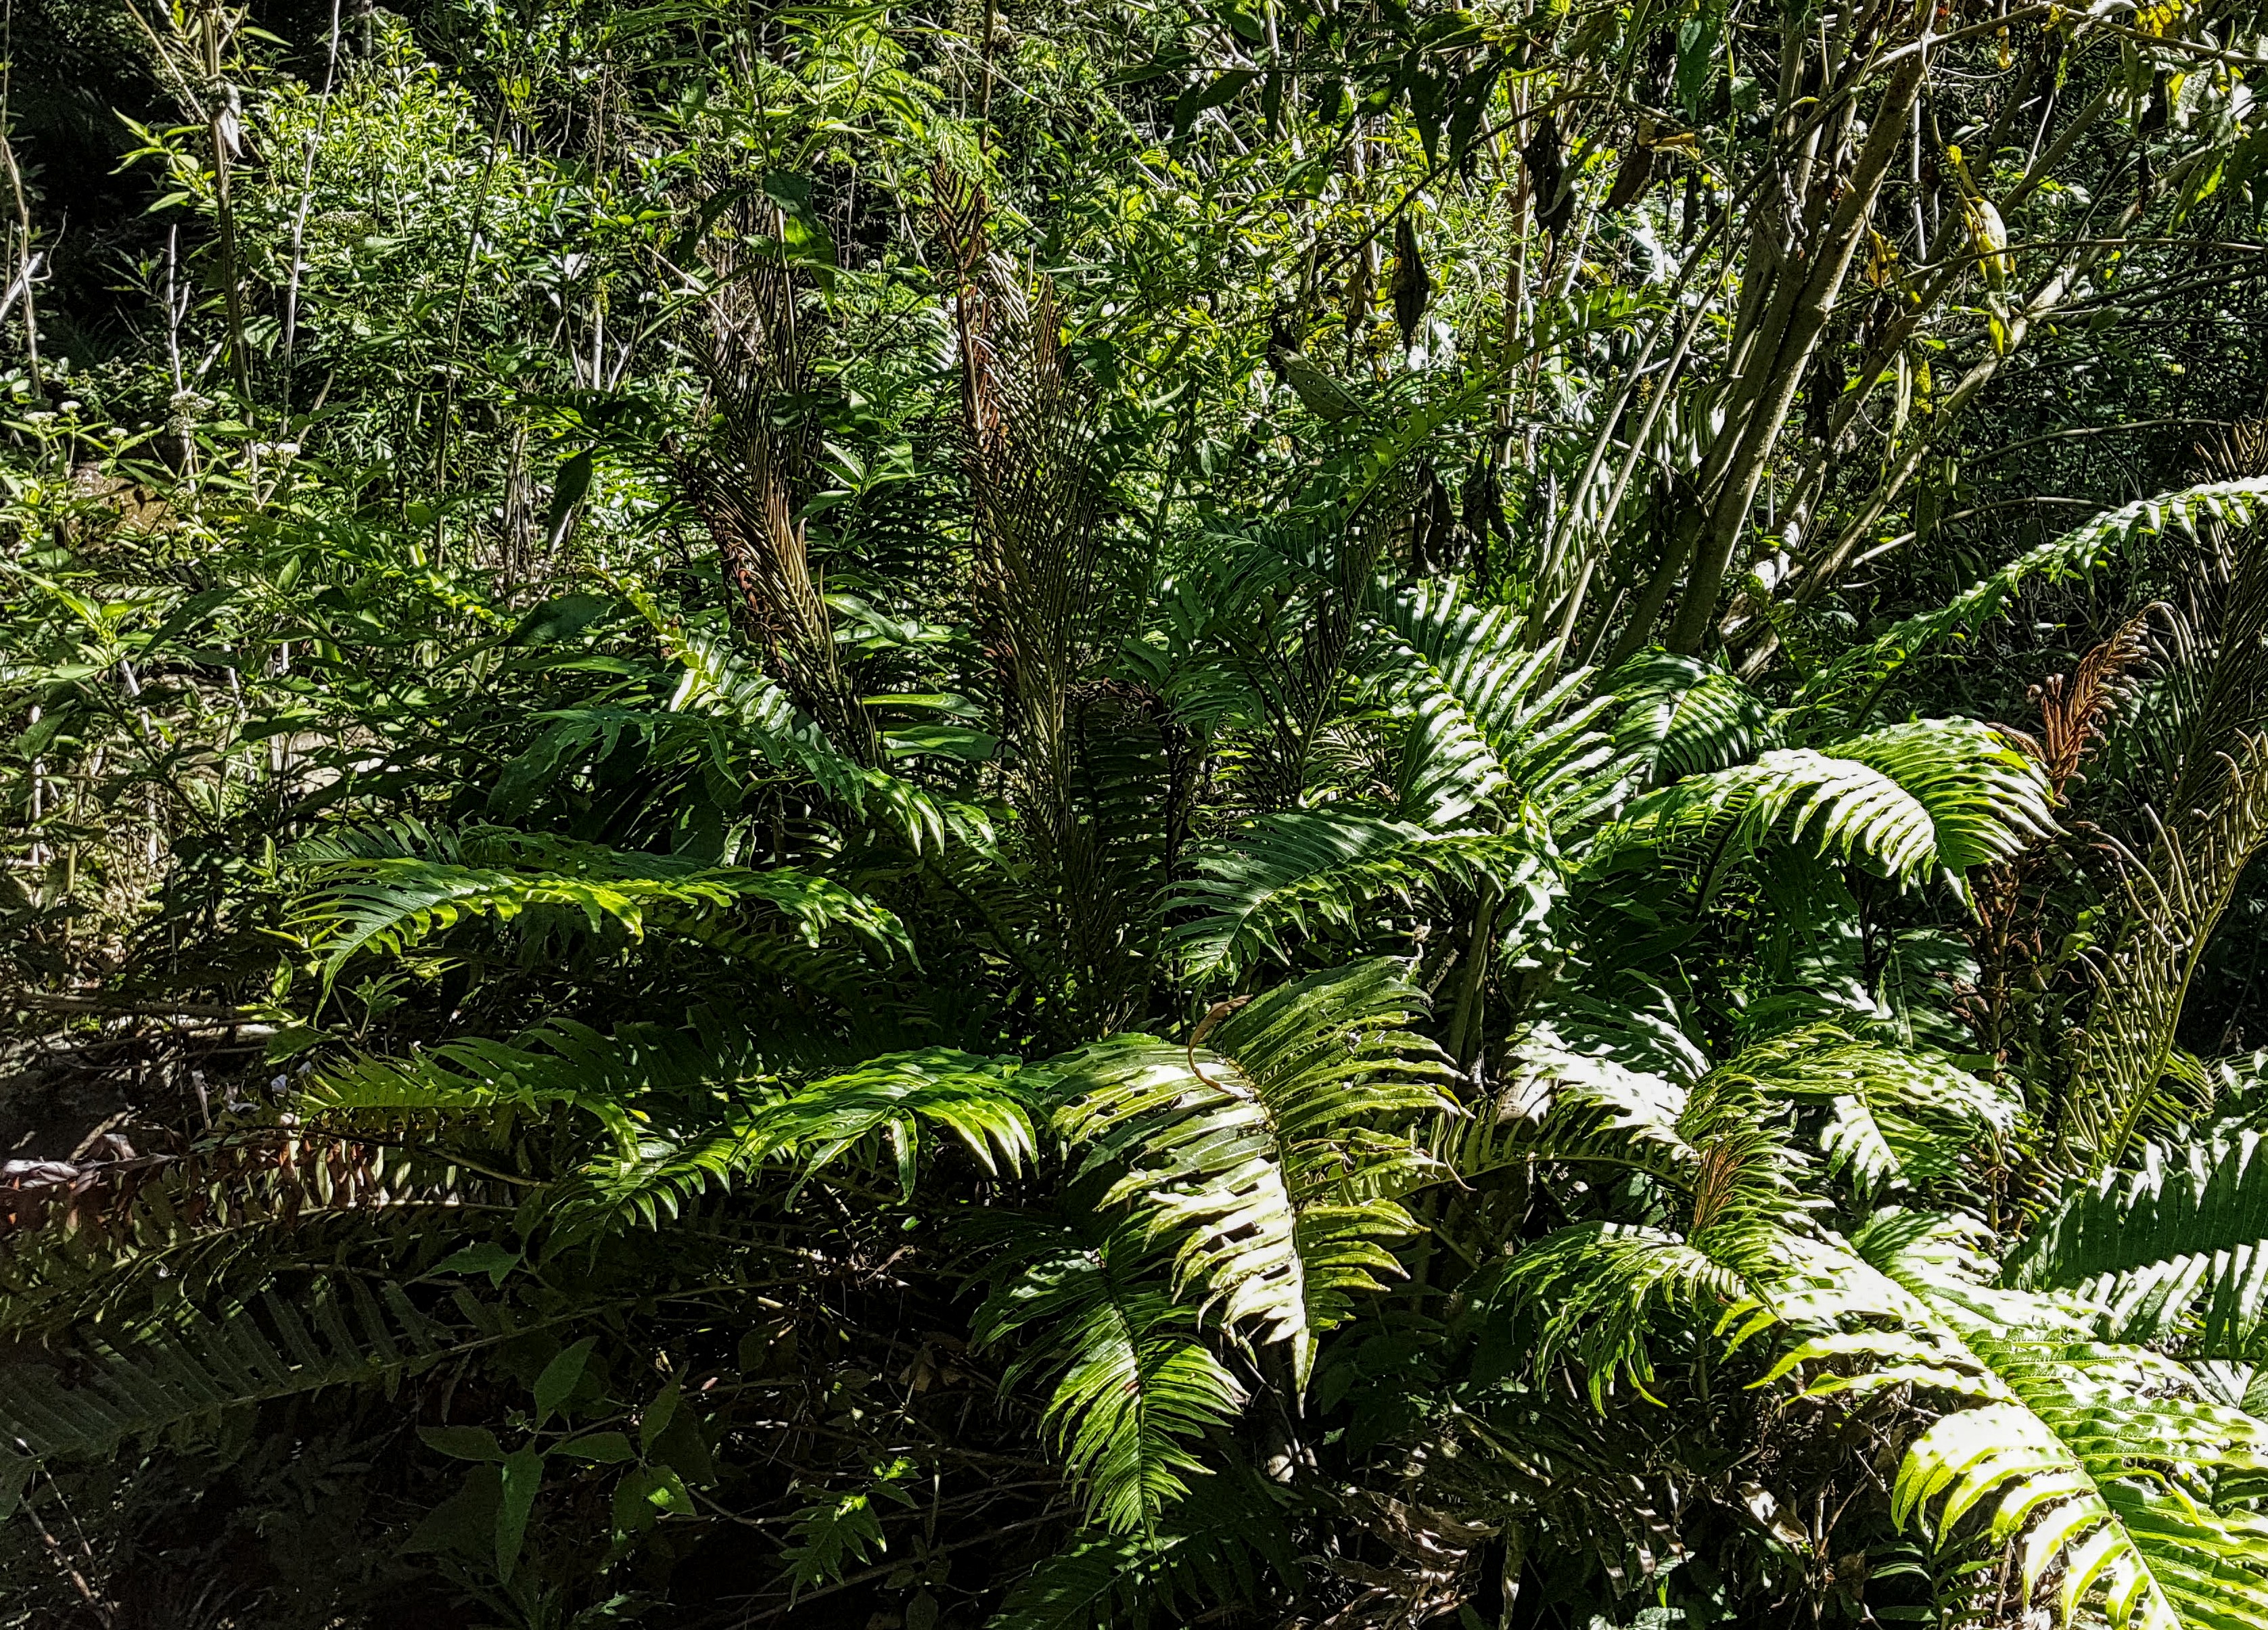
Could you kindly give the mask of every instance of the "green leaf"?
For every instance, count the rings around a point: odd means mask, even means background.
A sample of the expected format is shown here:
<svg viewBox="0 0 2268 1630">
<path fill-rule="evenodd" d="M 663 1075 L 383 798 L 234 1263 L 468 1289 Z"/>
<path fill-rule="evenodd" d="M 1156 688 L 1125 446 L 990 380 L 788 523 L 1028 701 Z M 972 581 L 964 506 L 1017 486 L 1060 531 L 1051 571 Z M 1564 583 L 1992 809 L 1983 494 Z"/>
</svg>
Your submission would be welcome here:
<svg viewBox="0 0 2268 1630">
<path fill-rule="evenodd" d="M 500 1462 L 506 1457 L 492 1431 L 485 1427 L 419 1427 L 417 1435 L 430 1447 L 453 1458 L 487 1462 Z"/>
<path fill-rule="evenodd" d="M 505 1458 L 502 1466 L 501 1496 L 497 1514 L 495 1533 L 495 1555 L 498 1576 L 508 1582 L 513 1575 L 523 1547 L 528 1521 L 542 1481 L 544 1456 L 534 1448 L 522 1448 Z"/>
<path fill-rule="evenodd" d="M 539 1426 L 559 1409 L 581 1381 L 596 1338 L 588 1336 L 566 1347 L 549 1362 L 534 1385 L 534 1397 Z"/>
</svg>

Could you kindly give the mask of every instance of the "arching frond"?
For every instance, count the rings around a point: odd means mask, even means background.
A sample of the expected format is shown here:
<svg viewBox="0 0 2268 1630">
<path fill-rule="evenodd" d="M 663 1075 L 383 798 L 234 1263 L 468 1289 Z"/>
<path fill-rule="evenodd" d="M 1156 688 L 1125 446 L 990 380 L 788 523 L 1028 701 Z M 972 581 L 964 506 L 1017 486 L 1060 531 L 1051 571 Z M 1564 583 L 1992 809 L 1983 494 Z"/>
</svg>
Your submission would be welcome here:
<svg viewBox="0 0 2268 1630">
<path fill-rule="evenodd" d="M 2108 554 L 2139 539 L 2176 529 L 2193 536 L 2201 521 L 2242 527 L 2268 514 L 2268 476 L 2202 484 L 2113 509 L 2014 560 L 1939 609 L 1902 621 L 1823 669 L 1804 688 L 1802 706 L 1833 708 L 1841 699 L 1867 700 L 1904 663 L 2003 613 L 2018 592 L 2034 584 L 2050 584 L 2089 573 Z"/>
<path fill-rule="evenodd" d="M 1584 701 L 1593 677 L 1587 669 L 1558 675 L 1557 650 L 1526 649 L 1521 615 L 1513 607 L 1467 605 L 1456 580 L 1438 578 L 1387 597 L 1378 614 L 1392 638 L 1384 687 L 1410 717 L 1397 792 L 1405 817 L 1435 826 L 1512 801 L 1535 806 L 1554 828 L 1573 825 L 1609 803 L 1622 780 L 1610 740 L 1597 726 L 1612 704 L 1604 697 Z"/>
<path fill-rule="evenodd" d="M 1608 677 L 1602 687 L 1615 699 L 1614 741 L 1616 757 L 1639 789 L 1741 764 L 1776 744 L 1771 710 L 1732 672 L 1690 657 L 1656 650 L 1633 658 Z"/>
<path fill-rule="evenodd" d="M 1772 1377 L 1816 1365 L 1811 1391 L 1871 1394 L 1912 1387 L 1970 1404 L 1945 1414 L 1908 1449 L 1893 1494 L 1893 1517 L 1902 1524 L 1925 1514 L 1933 1520 L 1940 1546 L 1973 1545 L 2009 1551 L 2027 1603 L 2051 1579 L 2059 1619 L 2090 1604 L 2117 1630 L 2218 1630 L 2268 1618 L 2268 1524 L 2241 1499 L 2244 1486 L 2268 1472 L 2268 1425 L 2206 1398 L 2186 1369 L 2143 1348 L 2100 1343 L 2085 1309 L 1987 1285 L 1987 1264 L 1955 1232 L 1930 1218 L 1889 1213 L 1859 1235 L 1856 1253 L 1826 1245 L 1808 1254 L 1807 1289 L 1782 1293 L 1775 1311 L 1792 1320 L 1846 1326 L 1803 1342 L 1782 1358 Z"/>
<path fill-rule="evenodd" d="M 1684 779 L 1637 800 L 1605 847 L 1609 855 L 1635 843 L 1655 847 L 1683 858 L 1710 884 L 1772 835 L 1825 855 L 1866 862 L 1904 885 L 1941 874 L 1958 888 L 1968 868 L 2009 857 L 2052 826 L 2050 789 L 2036 764 L 1998 732 L 1972 721 L 1954 718 L 1892 726 L 1822 749 L 1777 749 L 1745 765 Z"/>
<path fill-rule="evenodd" d="M 1894 1181 L 1924 1185 L 1953 1171 L 1964 1156 L 2012 1133 L 2022 1106 L 2017 1096 L 1930 1054 L 1853 1039 L 1831 1025 L 1808 1025 L 1749 1048 L 1723 1068 L 1726 1073 L 1747 1079 L 1764 1094 L 1825 1110 L 1818 1136 L 1830 1169 L 1849 1168 L 1862 1189 Z"/>
<path fill-rule="evenodd" d="M 578 1235 L 635 1222 L 655 1228 L 705 1193 L 731 1187 L 768 1166 L 792 1167 L 798 1185 L 853 1156 L 883 1155 L 905 1195 L 912 1194 L 927 1134 L 942 1134 L 957 1142 L 987 1172 L 1020 1171 L 1037 1156 L 1033 1104 L 1046 1092 L 1048 1076 L 1007 1057 L 988 1058 L 939 1047 L 871 1058 L 858 1068 L 794 1090 L 770 1091 L 720 1124 L 682 1133 L 647 1133 L 621 1156 L 595 1161 L 585 1168 L 557 1210 L 568 1234 Z"/>
<path fill-rule="evenodd" d="M 1149 1551 L 1158 1548 L 1160 1514 L 1188 1493 L 1187 1479 L 1208 1470 L 1192 1452 L 1193 1442 L 1232 1418 L 1246 1400 L 1243 1388 L 1202 1340 L 1193 1310 L 1174 1295 L 1169 1255 L 1140 1223 L 1089 1213 L 1021 1227 L 1020 1249 L 998 1265 L 1002 1274 L 974 1323 L 975 1340 L 984 1346 L 1027 1332 L 1036 1339 L 1004 1377 L 1005 1385 L 1039 1376 L 1053 1382 L 1042 1423 L 1068 1465 L 1086 1487 L 1089 1519 L 1115 1534 L 1140 1536 Z"/>
<path fill-rule="evenodd" d="M 1559 892 L 1559 874 L 1543 834 L 1533 831 L 1437 833 L 1413 824 L 1332 809 L 1285 811 L 1259 818 L 1226 842 L 1208 847 L 1196 856 L 1196 871 L 1172 901 L 1174 907 L 1205 914 L 1172 932 L 1191 974 L 1239 977 L 1267 958 L 1289 961 L 1285 936 L 1324 927 L 1350 928 L 1395 903 L 1408 910 L 1420 894 L 1472 890 L 1484 880 L 1494 882 L 1507 904 L 1502 920 L 1508 928 L 1539 919 Z"/>
<path fill-rule="evenodd" d="M 2036 1227 L 2005 1269 L 2005 1281 L 2025 1289 L 2070 1289 L 2113 1310 L 2115 1328 L 2125 1340 L 2176 1343 L 2186 1357 L 2248 1360 L 2268 1359 L 2268 1141 L 2250 1129 L 2210 1143 L 2192 1143 L 2171 1154 L 2156 1145 L 2146 1145 L 2139 1171 L 2109 1171 L 2070 1195 Z"/>
<path fill-rule="evenodd" d="M 338 1384 L 381 1384 L 429 1367 L 468 1348 L 493 1345 L 521 1333 L 505 1313 L 460 1291 L 454 1299 L 460 1325 L 418 1310 L 397 1282 L 341 1273 L 300 1297 L 268 1292 L 214 1316 L 188 1308 L 148 1318 L 127 1329 L 85 1334 L 75 1346 L 71 1375 L 24 1354 L 11 1358 L 7 1386 L 0 1389 L 0 1460 L 18 1449 L 39 1459 L 113 1454 L 122 1443 L 217 1417 L 227 1410 Z"/>
<path fill-rule="evenodd" d="M 825 934 L 846 930 L 879 950 L 910 951 L 910 943 L 895 914 L 836 882 L 792 868 L 754 869 L 706 866 L 676 856 L 635 854 L 499 828 L 480 828 L 437 841 L 434 834 L 405 827 L 392 834 L 310 840 L 298 855 L 317 887 L 301 905 L 297 925 L 324 948 L 326 970 L 333 975 L 359 951 L 394 954 L 469 917 L 513 918 L 541 907 L 595 934 L 611 920 L 638 938 L 650 925 L 673 930 L 731 952 L 751 953 L 762 940 L 739 921 L 745 907 L 756 903 L 777 912 L 807 946 Z"/>
<path fill-rule="evenodd" d="M 1377 1274 L 1399 1269 L 1379 1241 L 1410 1231 L 1409 1215 L 1388 1196 L 1431 1163 L 1421 1144 L 1395 1126 L 1454 1109 L 1435 1083 L 1448 1073 L 1432 1044 L 1408 1026 L 1425 1005 L 1392 963 L 1379 959 L 1312 976 L 1257 996 L 1211 1030 L 1181 1046 L 1144 1036 L 1113 1038 L 1055 1061 L 1065 1100 L 1056 1126 L 1084 1150 L 1083 1174 L 1116 1174 L 1103 1203 L 1133 1202 L 1152 1237 L 1174 1240 L 1176 1284 L 1197 1287 L 1227 1327 L 1250 1326 L 1263 1340 L 1290 1344 L 1295 1374 L 1304 1382 L 1316 1335 L 1343 1318 L 1351 1296 L 1380 1288 Z"/>
</svg>

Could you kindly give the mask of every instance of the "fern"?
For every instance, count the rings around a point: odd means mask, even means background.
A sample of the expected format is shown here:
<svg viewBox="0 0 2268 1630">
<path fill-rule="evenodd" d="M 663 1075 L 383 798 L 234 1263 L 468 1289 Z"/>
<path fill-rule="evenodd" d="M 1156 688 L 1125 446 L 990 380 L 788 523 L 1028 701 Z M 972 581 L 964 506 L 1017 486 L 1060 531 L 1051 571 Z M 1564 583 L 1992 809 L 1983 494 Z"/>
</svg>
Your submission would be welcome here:
<svg viewBox="0 0 2268 1630">
<path fill-rule="evenodd" d="M 8 1386 L 0 1391 L 0 1440 L 37 1458 L 101 1457 L 125 1443 L 210 1420 L 228 1410 L 335 1385 L 388 1384 L 468 1350 L 509 1340 L 527 1328 L 460 1290 L 453 1300 L 462 1325 L 446 1325 L 415 1306 L 398 1283 L 381 1279 L 374 1290 L 358 1275 L 341 1274 L 309 1295 L 293 1299 L 270 1290 L 215 1316 L 186 1308 L 159 1314 L 112 1333 L 89 1333 L 76 1345 L 76 1377 L 27 1358 L 11 1362 Z"/>
<path fill-rule="evenodd" d="M 1455 580 L 1432 581 L 1386 598 L 1379 617 L 1394 639 L 1388 649 L 1392 665 L 1382 687 L 1410 716 L 1397 796 L 1403 815 L 1433 826 L 1484 810 L 1534 805 L 1554 828 L 1574 825 L 1606 805 L 1621 778 L 1609 738 L 1594 727 L 1612 705 L 1605 697 L 1582 701 L 1592 677 L 1587 669 L 1556 677 L 1558 652 L 1523 648 L 1521 615 L 1508 606 L 1483 608 L 1466 604 Z"/>
<path fill-rule="evenodd" d="M 2125 1340 L 2176 1343 L 2186 1356 L 2255 1361 L 2268 1357 L 2268 1157 L 2260 1134 L 2247 1129 L 2211 1143 L 2192 1143 L 2172 1161 L 2159 1145 L 2146 1145 L 2139 1171 L 2109 1171 L 2071 1194 L 2037 1226 L 2004 1269 L 2004 1282 L 2029 1289 L 2070 1289 L 2111 1309 L 2115 1328 Z"/>
<path fill-rule="evenodd" d="M 1908 1448 L 1893 1493 L 1893 1516 L 1901 1525 L 1933 1509 L 1940 1546 L 1974 1542 L 2013 1551 L 2025 1601 L 2051 1575 L 2059 1576 L 2055 1606 L 2063 1619 L 2090 1600 L 2114 1627 L 2192 1630 L 2258 1623 L 2268 1615 L 2268 1524 L 2245 1506 L 2244 1493 L 2268 1472 L 2268 1426 L 2206 1399 L 2183 1368 L 2143 1348 L 2102 1344 L 2084 1311 L 2024 1293 L 1993 1289 L 1961 1229 L 1924 1216 L 1889 1212 L 1856 1237 L 1854 1252 L 1828 1245 L 1810 1252 L 1802 1283 L 1756 1318 L 1862 1325 L 1813 1337 L 1784 1355 L 1770 1379 L 1816 1365 L 1809 1391 L 1869 1396 L 1911 1387 L 1961 1401 Z"/>
<path fill-rule="evenodd" d="M 406 826 L 387 833 L 311 840 L 300 847 L 299 859 L 317 887 L 300 907 L 296 925 L 326 951 L 324 968 L 333 977 L 357 953 L 395 954 L 469 917 L 510 919 L 545 907 L 597 933 L 611 921 L 637 939 L 652 925 L 743 955 L 755 954 L 763 938 L 738 925 L 744 907 L 762 903 L 786 919 L 806 946 L 836 929 L 847 930 L 880 951 L 911 954 L 910 942 L 895 914 L 837 883 L 788 866 L 763 870 L 705 866 L 680 857 L 628 854 L 598 846 L 489 827 L 438 839 L 423 829 Z"/>
<path fill-rule="evenodd" d="M 1053 1381 L 1042 1423 L 1071 1471 L 1086 1485 L 1088 1518 L 1115 1534 L 1139 1535 L 1150 1551 L 1157 1549 L 1160 1514 L 1189 1491 L 1186 1479 L 1207 1469 L 1192 1452 L 1193 1443 L 1233 1418 L 1245 1400 L 1244 1390 L 1201 1339 L 1194 1312 L 1172 1293 L 1167 1257 L 1143 1226 L 1089 1213 L 1022 1228 L 1020 1251 L 995 1263 L 1002 1276 L 976 1318 L 973 1335 L 983 1346 L 1029 1331 L 1037 1338 L 1004 1376 L 1004 1386 L 1043 1375 Z"/>
<path fill-rule="evenodd" d="M 1937 610 L 1902 620 L 1823 669 L 1806 685 L 1798 704 L 1807 709 L 1836 707 L 1854 694 L 1869 702 L 1902 665 L 1948 640 L 1974 630 L 2007 608 L 2020 591 L 2034 584 L 2051 584 L 2086 575 L 2107 554 L 2139 539 L 2176 529 L 2194 536 L 2199 522 L 2211 521 L 2234 527 L 2247 525 L 2268 513 L 2268 476 L 2199 485 L 2125 504 L 2027 552 Z"/>
<path fill-rule="evenodd" d="M 928 1132 L 942 1133 L 956 1141 L 987 1173 L 1019 1172 L 1038 1155 L 1032 1106 L 1046 1091 L 1049 1076 L 1007 1058 L 984 1058 L 940 1047 L 875 1057 L 853 1069 L 786 1092 L 772 1090 L 719 1124 L 683 1132 L 647 1134 L 624 1152 L 587 1164 L 558 1206 L 558 1215 L 571 1237 L 634 1223 L 655 1229 L 706 1193 L 728 1189 L 770 1166 L 793 1167 L 798 1186 L 861 1151 L 885 1152 L 903 1196 L 912 1196 Z"/>
<path fill-rule="evenodd" d="M 1281 1494 L 1256 1476 L 1245 1472 L 1217 1474 L 1197 1485 L 1146 1536 L 1094 1530 L 1079 1534 L 1014 1585 L 987 1630 L 1138 1630 L 1152 1623 L 1184 1624 L 1200 1611 L 1261 1601 L 1270 1586 L 1296 1590 L 1302 1572 L 1291 1532 L 1278 1508 Z"/>
<path fill-rule="evenodd" d="M 1111 1039 L 1057 1061 L 1066 1103 L 1055 1120 L 1059 1132 L 1084 1149 L 1081 1175 L 1118 1172 L 1102 1203 L 1134 1202 L 1150 1236 L 1174 1240 L 1176 1286 L 1196 1286 L 1227 1327 L 1250 1325 L 1263 1340 L 1289 1344 L 1294 1375 L 1304 1385 L 1317 1335 L 1344 1318 L 1351 1296 L 1380 1289 L 1377 1274 L 1400 1271 L 1380 1241 L 1411 1231 L 1408 1214 L 1388 1196 L 1431 1164 L 1421 1144 L 1381 1123 L 1450 1112 L 1454 1107 L 1433 1083 L 1447 1073 L 1432 1045 L 1406 1026 L 1425 1002 L 1382 959 L 1312 976 L 1256 997 L 1219 1024 L 1211 1051 L 1139 1036 Z"/>
<path fill-rule="evenodd" d="M 1771 711 L 1733 673 L 1689 657 L 1658 651 L 1635 657 L 1605 679 L 1603 688 L 1613 697 L 1616 714 L 1614 733 L 1615 753 L 1640 789 L 1722 769 L 1746 761 L 1777 743 Z"/>
<path fill-rule="evenodd" d="M 1505 912 L 1506 925 L 1538 921 L 1560 892 L 1558 870 L 1541 833 L 1436 833 L 1413 824 L 1331 809 L 1287 811 L 1260 817 L 1228 841 L 1207 847 L 1195 857 L 1195 872 L 1170 902 L 1174 909 L 1204 914 L 1170 934 L 1192 976 L 1241 977 L 1265 959 L 1291 960 L 1286 937 L 1327 927 L 1355 929 L 1395 901 L 1410 910 L 1419 896 L 1472 890 L 1485 879 L 1520 905 Z"/>
<path fill-rule="evenodd" d="M 1705 890 L 1772 835 L 1824 856 L 1865 861 L 1904 886 L 1939 875 L 1960 891 L 1968 869 L 2007 858 L 2052 828 L 2050 788 L 2034 761 L 1996 731 L 1969 720 L 1953 719 L 1893 726 L 1837 744 L 1832 749 L 1773 749 L 1749 764 L 1688 778 L 1636 800 L 1617 830 L 1602 841 L 1600 861 L 1616 860 L 1633 845 L 1666 851 L 1701 875 Z"/>
</svg>

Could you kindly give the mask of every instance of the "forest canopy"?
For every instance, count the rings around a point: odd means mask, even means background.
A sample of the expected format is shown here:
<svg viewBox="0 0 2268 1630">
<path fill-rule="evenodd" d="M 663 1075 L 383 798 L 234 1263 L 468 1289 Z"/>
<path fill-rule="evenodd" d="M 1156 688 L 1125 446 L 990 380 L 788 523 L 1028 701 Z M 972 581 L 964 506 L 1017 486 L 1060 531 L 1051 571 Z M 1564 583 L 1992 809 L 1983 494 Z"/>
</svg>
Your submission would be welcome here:
<svg viewBox="0 0 2268 1630">
<path fill-rule="evenodd" d="M 62 1630 L 850 1626 L 850 1630 L 1917 1626 L 2268 1627 L 2268 18 L 2242 0 L 939 0 L 930 7 L 621 0 L 10 0 L 0 58 L 0 1625 Z"/>
</svg>

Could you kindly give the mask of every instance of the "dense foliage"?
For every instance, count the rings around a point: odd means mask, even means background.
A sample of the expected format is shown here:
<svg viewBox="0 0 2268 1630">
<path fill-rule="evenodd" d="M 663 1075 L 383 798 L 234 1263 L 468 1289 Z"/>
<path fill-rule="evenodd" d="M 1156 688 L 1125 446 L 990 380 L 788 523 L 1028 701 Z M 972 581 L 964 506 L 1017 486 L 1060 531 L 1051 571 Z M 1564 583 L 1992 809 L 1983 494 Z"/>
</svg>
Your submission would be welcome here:
<svg viewBox="0 0 2268 1630">
<path fill-rule="evenodd" d="M 1602 0 L 755 6 L 20 0 L 0 92 L 0 1621 L 33 1626 L 1104 1626 L 2268 1625 L 2268 1100 L 2257 990 L 2268 811 L 2268 158 L 2264 19 L 2235 0 L 2154 5 Z"/>
</svg>

